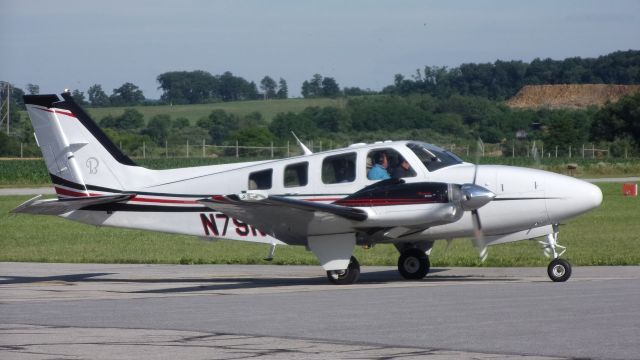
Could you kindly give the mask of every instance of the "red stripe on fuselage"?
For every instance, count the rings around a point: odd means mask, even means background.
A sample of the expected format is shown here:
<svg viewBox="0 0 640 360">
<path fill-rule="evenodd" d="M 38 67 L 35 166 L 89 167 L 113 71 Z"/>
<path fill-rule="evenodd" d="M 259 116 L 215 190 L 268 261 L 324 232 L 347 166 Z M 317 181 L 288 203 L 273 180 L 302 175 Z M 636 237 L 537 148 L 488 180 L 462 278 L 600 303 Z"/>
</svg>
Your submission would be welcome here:
<svg viewBox="0 0 640 360">
<path fill-rule="evenodd" d="M 100 194 L 90 194 L 79 192 L 73 191 L 66 189 L 62 188 L 55 186 L 57 187 L 53 187 L 58 195 L 62 195 L 76 197 L 99 196 L 98 195 Z"/>
<path fill-rule="evenodd" d="M 178 204 L 197 204 L 197 201 L 186 200 L 160 199 L 140 197 L 134 197 L 128 201 L 135 202 L 146 202 L 155 203 Z M 89 193 L 88 195 L 85 193 L 73 191 L 55 186 L 55 190 L 57 194 L 62 195 L 76 197 L 100 196 L 104 194 Z"/>
<path fill-rule="evenodd" d="M 338 205 L 358 207 L 377 206 L 408 205 L 426 204 L 436 202 L 429 199 L 409 199 L 393 198 L 361 199 L 352 199 L 342 200 L 339 198 L 309 198 L 303 200 L 311 202 L 325 202 L 338 200 L 334 203 Z M 141 197 L 137 196 L 127 201 L 132 202 L 142 202 L 162 204 L 179 204 L 192 205 L 199 203 L 194 200 L 164 199 Z M 88 193 L 78 192 L 55 186 L 56 193 L 60 195 L 75 197 L 100 196 L 104 194 Z M 215 195 L 211 197 L 215 200 L 222 201 L 227 199 L 220 195 Z"/>
<path fill-rule="evenodd" d="M 39 108 L 42 110 L 48 112 L 65 115 L 70 117 L 77 118 L 73 113 L 67 111 L 55 110 L 56 109 Z"/>
<path fill-rule="evenodd" d="M 324 201 L 330 202 L 337 201 L 341 199 L 342 198 L 309 198 L 305 199 L 301 199 L 303 200 L 313 202 L 326 202 Z"/>
</svg>

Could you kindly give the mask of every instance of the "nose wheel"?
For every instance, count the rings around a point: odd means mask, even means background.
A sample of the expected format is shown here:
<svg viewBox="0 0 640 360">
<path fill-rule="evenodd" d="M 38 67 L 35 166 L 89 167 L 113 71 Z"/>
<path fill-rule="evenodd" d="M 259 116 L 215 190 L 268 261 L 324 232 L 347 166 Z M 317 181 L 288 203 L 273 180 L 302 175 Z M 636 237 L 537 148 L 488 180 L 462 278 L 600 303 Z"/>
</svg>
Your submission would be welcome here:
<svg viewBox="0 0 640 360">
<path fill-rule="evenodd" d="M 546 241 L 540 241 L 544 249 L 544 254 L 548 257 L 553 257 L 553 259 L 548 266 L 547 273 L 550 279 L 554 282 L 565 282 L 571 277 L 571 264 L 566 260 L 559 258 L 566 251 L 566 247 L 562 246 L 557 243 L 558 231 L 558 224 L 554 224 L 553 227 L 554 232 L 547 235 Z M 559 248 L 561 252 L 557 252 Z"/>
<path fill-rule="evenodd" d="M 555 282 L 564 282 L 568 280 L 571 275 L 571 266 L 569 262 L 563 259 L 559 258 L 552 260 L 548 266 L 547 272 L 550 279 Z"/>
</svg>

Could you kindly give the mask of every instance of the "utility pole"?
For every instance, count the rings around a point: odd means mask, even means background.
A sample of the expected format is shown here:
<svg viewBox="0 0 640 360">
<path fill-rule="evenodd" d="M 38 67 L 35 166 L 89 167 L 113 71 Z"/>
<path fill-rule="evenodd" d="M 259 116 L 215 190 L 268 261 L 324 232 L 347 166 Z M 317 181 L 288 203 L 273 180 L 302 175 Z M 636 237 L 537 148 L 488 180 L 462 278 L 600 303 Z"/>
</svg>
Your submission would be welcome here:
<svg viewBox="0 0 640 360">
<path fill-rule="evenodd" d="M 2 99 L 1 94 L 0 97 L 0 116 L 2 115 L 2 111 L 5 107 L 5 103 L 6 104 L 6 110 L 4 115 L 0 119 L 0 126 L 6 118 L 7 123 L 6 126 L 6 131 L 8 135 L 10 131 L 10 83 L 6 82 L 6 90 L 7 94 L 6 98 L 6 102 L 2 101 L 5 99 Z M 4 86 L 5 82 L 1 82 L 3 83 L 0 83 L 0 87 Z M 0 94 L 3 92 L 0 89 Z"/>
<path fill-rule="evenodd" d="M 6 113 L 7 121 L 7 135 L 9 135 L 10 131 L 10 85 L 7 81 L 7 115 Z"/>
</svg>

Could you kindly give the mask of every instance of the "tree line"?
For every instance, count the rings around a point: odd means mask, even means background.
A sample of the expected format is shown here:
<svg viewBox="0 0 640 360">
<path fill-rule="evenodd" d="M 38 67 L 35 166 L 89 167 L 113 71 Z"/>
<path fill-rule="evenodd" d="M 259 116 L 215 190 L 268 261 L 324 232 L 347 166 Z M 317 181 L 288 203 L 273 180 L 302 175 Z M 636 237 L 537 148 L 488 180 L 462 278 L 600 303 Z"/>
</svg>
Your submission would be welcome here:
<svg viewBox="0 0 640 360">
<path fill-rule="evenodd" d="M 507 108 L 500 100 L 511 96 L 525 84 L 601 82 L 640 84 L 640 51 L 617 51 L 594 59 L 571 58 L 560 61 L 535 59 L 530 63 L 518 61 L 497 61 L 491 64 L 464 64 L 456 68 L 425 67 L 409 79 L 397 74 L 394 83 L 377 92 L 354 87 L 341 89 L 334 78 L 315 74 L 301 86 L 304 97 L 345 97 L 344 105 L 338 107 L 308 108 L 299 113 L 280 113 L 268 124 L 258 112 L 242 118 L 217 109 L 208 117 L 191 124 L 185 119 L 172 119 L 162 116 L 146 120 L 133 109 L 127 109 L 122 116 L 100 119 L 100 124 L 117 136 L 143 137 L 155 143 L 200 138 L 210 143 L 221 144 L 241 139 L 261 145 L 288 138 L 290 129 L 307 138 L 330 138 L 345 142 L 394 138 L 424 138 L 440 141 L 481 138 L 490 143 L 513 143 L 523 139 L 544 141 L 547 146 L 574 147 L 585 141 L 608 142 L 614 154 L 620 154 L 623 149 L 638 149 L 640 141 L 640 95 L 631 96 L 599 109 L 571 110 L 515 110 Z M 260 82 L 260 93 L 256 84 L 228 72 L 213 76 L 206 71 L 166 72 L 157 77 L 163 91 L 161 102 L 177 104 L 258 99 L 288 98 L 287 82 L 281 77 L 278 82 L 266 75 Z M 88 102 L 83 92 L 75 89 L 71 94 L 79 103 L 94 106 L 131 106 L 149 103 L 139 88 L 131 83 L 126 83 L 107 95 L 97 83 L 88 89 Z M 27 121 L 12 134 L 17 140 L 22 135 L 28 142 L 31 134 Z M 12 100 L 19 106 L 25 91 L 12 87 Z M 13 124 L 20 124 L 18 106 L 11 106 Z M 28 84 L 26 88 L 29 93 L 39 93 L 38 85 Z"/>
<path fill-rule="evenodd" d="M 222 145 L 269 146 L 273 144 L 281 146 L 288 141 L 293 141 L 291 131 L 295 131 L 302 139 L 315 139 L 327 143 L 342 144 L 374 140 L 423 139 L 438 143 L 472 143 L 479 137 L 486 143 L 503 144 L 506 155 L 517 149 L 519 154 L 526 153 L 527 144 L 535 140 L 549 151 L 557 147 L 560 156 L 567 156 L 571 146 L 574 157 L 577 149 L 587 142 L 594 142 L 610 148 L 612 156 L 622 156 L 639 151 L 640 127 L 640 92 L 599 108 L 550 110 L 512 109 L 498 102 L 479 97 L 456 95 L 446 98 L 439 98 L 426 94 L 416 94 L 409 96 L 397 96 L 381 95 L 349 98 L 342 106 L 309 107 L 298 113 L 279 113 L 268 123 L 260 112 L 240 116 L 217 109 L 194 123 L 184 118 L 173 119 L 166 115 L 157 115 L 145 121 L 143 114 L 134 109 L 127 109 L 119 117 L 105 116 L 99 124 L 131 153 L 139 152 L 143 142 L 148 145 L 184 144 L 187 140 L 194 144 L 204 141 L 208 144 Z"/>
<path fill-rule="evenodd" d="M 569 147 L 573 149 L 573 155 L 584 143 L 594 142 L 610 149 L 612 157 L 638 153 L 640 149 L 640 92 L 599 108 L 550 110 L 512 109 L 499 102 L 476 96 L 453 95 L 444 99 L 427 94 L 415 94 L 407 96 L 387 95 L 362 96 L 349 98 L 339 106 L 309 107 L 298 113 L 290 112 L 277 114 L 269 123 L 259 111 L 242 116 L 220 110 L 214 110 L 207 116 L 193 122 L 185 118 L 173 118 L 165 114 L 145 119 L 141 112 L 133 108 L 127 108 L 118 116 L 109 115 L 97 120 L 111 138 L 129 154 L 142 154 L 142 145 L 163 147 L 169 144 L 202 143 L 220 145 L 233 145 L 237 142 L 246 146 L 284 145 L 288 141 L 293 141 L 290 131 L 294 131 L 303 139 L 314 139 L 328 143 L 343 144 L 365 141 L 408 139 L 422 139 L 440 144 L 474 142 L 478 137 L 487 143 L 501 143 L 509 156 L 515 147 L 518 154 L 526 153 L 526 145 L 535 139 L 548 150 L 558 147 L 560 156 L 567 156 Z M 0 155 L 15 155 L 19 151 L 20 143 L 33 144 L 32 130 L 29 122 L 15 117 L 11 135 L 0 132 Z M 33 155 L 39 156 L 34 146 Z"/>
<path fill-rule="evenodd" d="M 519 89 L 526 85 L 553 84 L 591 84 L 595 83 L 616 84 L 640 84 L 640 50 L 616 51 L 597 58 L 585 58 L 575 57 L 562 60 L 542 59 L 537 58 L 529 63 L 521 61 L 506 61 L 498 60 L 493 63 L 476 64 L 468 63 L 452 68 L 432 66 L 427 66 L 422 70 L 418 69 L 409 79 L 399 73 L 394 76 L 394 83 L 384 88 L 381 93 L 404 95 L 419 93 L 425 93 L 440 97 L 446 97 L 456 94 L 485 97 L 494 100 L 505 100 L 516 94 Z"/>
<path fill-rule="evenodd" d="M 537 58 L 530 62 L 497 60 L 493 63 L 466 63 L 456 67 L 425 66 L 409 77 L 399 74 L 394 75 L 393 83 L 378 91 L 356 87 L 341 88 L 335 78 L 316 74 L 301 84 L 301 95 L 305 98 L 376 95 L 381 94 L 406 96 L 413 94 L 426 94 L 441 98 L 454 95 L 477 96 L 499 101 L 510 98 L 525 85 L 602 83 L 611 84 L 640 84 L 640 50 L 616 51 L 596 58 L 573 57 L 562 60 L 542 59 Z M 112 95 L 107 95 L 100 84 L 93 84 L 85 93 L 77 89 L 72 91 L 72 95 L 80 104 L 99 107 L 112 106 L 131 106 L 147 104 L 202 104 L 220 102 L 266 99 L 285 99 L 289 97 L 289 88 L 285 79 L 281 78 L 277 82 L 266 74 L 258 84 L 227 72 L 217 75 L 201 70 L 191 71 L 172 71 L 157 75 L 157 79 L 162 94 L 159 100 L 147 100 L 137 85 L 128 82 L 113 90 Z M 39 87 L 33 84 L 26 84 L 29 94 L 38 94 Z M 20 104 L 22 99 L 18 95 L 16 102 Z"/>
</svg>

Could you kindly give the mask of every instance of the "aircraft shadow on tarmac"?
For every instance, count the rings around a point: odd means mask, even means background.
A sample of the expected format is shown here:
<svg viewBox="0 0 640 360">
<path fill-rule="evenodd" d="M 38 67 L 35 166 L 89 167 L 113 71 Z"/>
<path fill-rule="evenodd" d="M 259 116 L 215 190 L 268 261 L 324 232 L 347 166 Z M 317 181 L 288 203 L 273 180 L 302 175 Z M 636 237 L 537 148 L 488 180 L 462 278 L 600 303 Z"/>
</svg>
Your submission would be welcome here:
<svg viewBox="0 0 640 360">
<path fill-rule="evenodd" d="M 134 291 L 125 291 L 129 293 L 153 293 L 160 294 L 181 293 L 259 288 L 304 286 L 315 285 L 327 285 L 328 281 L 325 276 L 311 277 L 276 277 L 270 278 L 258 277 L 254 278 L 247 276 L 211 278 L 173 278 L 169 277 L 161 278 L 119 278 L 117 273 L 81 273 L 77 274 L 58 275 L 38 277 L 4 276 L 0 277 L 0 284 L 20 284 L 50 282 L 81 283 L 85 282 L 157 284 L 181 284 L 198 283 L 196 286 L 184 286 Z M 429 274 L 425 279 L 409 281 L 402 278 L 396 270 L 371 271 L 362 273 L 357 283 L 351 286 L 371 284 L 402 283 L 409 285 L 413 283 L 466 282 L 517 281 L 517 278 L 489 277 L 462 275 L 446 275 L 447 269 L 431 269 Z M 115 275 L 109 278 L 103 276 Z M 342 288 L 336 285 L 336 289 Z"/>
<path fill-rule="evenodd" d="M 76 282 L 97 281 L 101 279 L 93 279 L 93 278 L 114 274 L 112 273 L 85 273 L 81 274 L 75 274 L 61 275 L 37 277 L 27 276 L 10 276 L 0 275 L 0 285 L 15 284 L 39 283 L 44 282 L 66 282 L 71 283 Z M 107 280 L 105 279 L 101 281 Z"/>
</svg>

